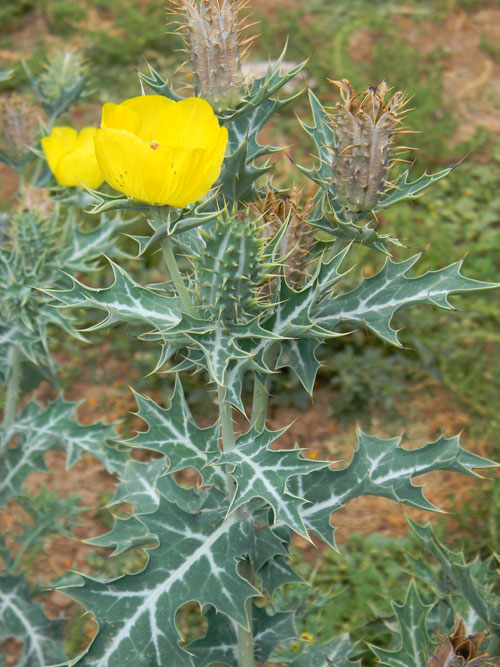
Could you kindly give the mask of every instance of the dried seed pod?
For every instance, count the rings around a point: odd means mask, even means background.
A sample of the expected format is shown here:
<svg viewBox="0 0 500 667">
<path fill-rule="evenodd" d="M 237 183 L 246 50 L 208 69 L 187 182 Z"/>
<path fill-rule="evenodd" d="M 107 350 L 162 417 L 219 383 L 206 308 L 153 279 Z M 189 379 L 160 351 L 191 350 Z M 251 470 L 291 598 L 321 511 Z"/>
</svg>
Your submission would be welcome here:
<svg viewBox="0 0 500 667">
<path fill-rule="evenodd" d="M 353 213 L 373 210 L 380 198 L 391 185 L 387 180 L 389 171 L 394 159 L 394 136 L 404 131 L 400 124 L 406 112 L 404 108 L 407 101 L 401 91 L 396 92 L 386 103 L 384 99 L 388 91 L 387 85 L 384 80 L 377 86 L 369 86 L 364 93 L 356 93 L 349 80 L 333 81 L 340 88 L 343 104 L 337 104 L 336 113 L 331 121 L 337 136 L 337 145 L 332 148 L 332 188 L 338 201 Z"/>
<path fill-rule="evenodd" d="M 34 155 L 30 153 L 30 147 L 34 145 L 37 139 L 38 124 L 42 116 L 41 108 L 15 93 L 0 98 L 0 131 L 2 138 L 2 147 L 11 166 L 20 166 Z"/>
<path fill-rule="evenodd" d="M 488 663 L 488 655 L 485 653 L 480 653 L 479 649 L 485 638 L 487 633 L 485 631 L 471 635 L 467 635 L 464 622 L 461 618 L 455 628 L 453 636 L 449 637 L 445 637 L 427 663 L 427 667 L 464 667 L 468 665 L 470 667 L 485 667 Z"/>
<path fill-rule="evenodd" d="M 294 187 L 289 194 L 279 195 L 268 187 L 264 196 L 255 207 L 262 217 L 261 229 L 260 233 L 265 238 L 272 239 L 286 222 L 287 227 L 279 246 L 278 257 L 286 258 L 283 265 L 284 273 L 288 284 L 295 288 L 299 288 L 304 278 L 308 275 L 307 271 L 310 260 L 310 250 L 314 241 L 314 230 L 306 221 L 310 215 L 313 205 L 312 200 L 308 200 L 304 206 L 300 208 L 301 192 L 298 188 Z"/>
<path fill-rule="evenodd" d="M 177 31 L 183 35 L 193 68 L 195 94 L 208 100 L 217 111 L 235 107 L 240 100 L 244 82 L 241 66 L 246 56 L 249 46 L 255 37 L 244 37 L 243 32 L 250 26 L 244 23 L 240 13 L 248 5 L 248 0 L 171 0 L 171 13 L 176 15 L 180 14 L 184 16 L 184 21 L 180 22 Z"/>
</svg>

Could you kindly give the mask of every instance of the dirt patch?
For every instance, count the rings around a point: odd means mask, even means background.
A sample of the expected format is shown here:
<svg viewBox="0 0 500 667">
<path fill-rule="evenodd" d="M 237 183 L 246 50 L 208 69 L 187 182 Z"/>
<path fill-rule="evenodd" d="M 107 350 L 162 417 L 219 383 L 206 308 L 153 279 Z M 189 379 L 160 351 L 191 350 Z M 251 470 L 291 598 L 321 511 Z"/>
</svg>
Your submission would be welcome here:
<svg viewBox="0 0 500 667">
<path fill-rule="evenodd" d="M 393 20 L 398 29 L 399 34 L 407 40 L 411 46 L 424 55 L 436 50 L 440 51 L 444 57 L 443 85 L 446 97 L 452 100 L 459 126 L 451 142 L 457 142 L 470 138 L 474 133 L 476 127 L 481 125 L 494 134 L 500 136 L 500 50 L 497 58 L 485 49 L 484 44 L 490 44 L 494 50 L 500 43 L 500 8 L 485 8 L 472 13 L 457 9 L 451 13 L 443 21 L 413 21 L 407 16 L 396 16 Z M 376 36 L 366 27 L 353 35 L 349 43 L 349 54 L 358 65 L 370 58 Z"/>
</svg>

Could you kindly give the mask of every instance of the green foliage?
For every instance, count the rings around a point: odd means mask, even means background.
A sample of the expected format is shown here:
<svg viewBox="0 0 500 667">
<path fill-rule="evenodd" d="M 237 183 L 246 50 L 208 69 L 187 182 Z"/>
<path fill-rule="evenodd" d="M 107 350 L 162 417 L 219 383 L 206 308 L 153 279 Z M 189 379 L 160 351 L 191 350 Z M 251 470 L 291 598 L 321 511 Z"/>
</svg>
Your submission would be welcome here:
<svg viewBox="0 0 500 667">
<path fill-rule="evenodd" d="M 320 357 L 322 365 L 320 374 L 338 393 L 331 407 L 331 413 L 340 419 L 358 419 L 362 416 L 367 416 L 378 410 L 394 410 L 395 399 L 404 397 L 409 389 L 409 380 L 415 377 L 414 363 L 401 353 L 387 352 L 381 346 L 367 345 L 365 337 L 358 337 L 358 342 L 340 346 L 338 341 L 333 341 L 323 349 Z"/>
<path fill-rule="evenodd" d="M 15 574 L 23 568 L 23 557 L 27 554 L 31 554 L 43 552 L 46 539 L 55 534 L 66 536 L 70 536 L 72 527 L 80 524 L 80 514 L 86 509 L 79 506 L 79 498 L 72 495 L 62 498 L 57 491 L 51 491 L 43 486 L 37 496 L 25 495 L 17 495 L 13 496 L 16 503 L 22 507 L 29 517 L 30 522 L 21 524 L 22 532 L 13 532 L 8 536 L 20 545 L 17 549 L 14 557 L 6 547 L 3 536 L 0 536 L 0 549 L 8 574 Z"/>
<path fill-rule="evenodd" d="M 349 633 L 358 639 L 380 643 L 388 634 L 380 619 L 391 615 L 390 600 L 404 598 L 407 583 L 402 575 L 406 565 L 404 549 L 409 548 L 408 539 L 396 540 L 377 534 L 364 536 L 354 533 L 348 542 L 339 546 L 339 551 L 327 550 L 317 559 L 310 563 L 301 559 L 298 551 L 292 550 L 292 562 L 295 569 L 309 585 L 295 583 L 284 586 L 276 596 L 277 603 L 282 608 L 296 608 L 300 631 L 305 631 L 317 641 L 322 641 L 329 637 Z M 415 545 L 411 544 L 412 552 L 416 552 Z"/>
<path fill-rule="evenodd" d="M 51 664 L 64 660 L 65 656 L 63 648 L 63 624 L 61 620 L 49 621 L 43 611 L 42 605 L 32 599 L 27 584 L 22 576 L 0 576 L 0 607 L 2 611 L 2 623 L 0 627 L 0 641 L 13 637 L 19 639 L 23 645 L 21 657 L 22 664 L 28 667 L 38 667 L 44 664 Z M 7 664 L 2 654 L 0 661 L 2 665 Z"/>
<path fill-rule="evenodd" d="M 48 449 L 65 451 L 67 458 L 67 467 L 70 468 L 83 454 L 87 453 L 101 457 L 111 472 L 120 472 L 125 464 L 125 454 L 118 449 L 107 444 L 115 435 L 114 426 L 98 423 L 84 427 L 73 417 L 77 404 L 67 402 L 60 396 L 45 408 L 36 402 L 31 400 L 8 429 L 2 428 L 0 432 L 2 442 L 8 442 L 16 435 L 16 446 L 9 446 L 2 462 L 5 467 L 0 487 L 0 505 L 4 506 L 10 496 L 19 494 L 28 474 L 35 471 L 45 470 L 44 455 Z"/>
<path fill-rule="evenodd" d="M 1 249 L 7 319 L 0 333 L 4 343 L 3 374 L 8 384 L 2 433 L 2 504 L 15 495 L 34 520 L 19 537 L 26 549 L 43 546 L 43 537 L 57 528 L 66 530 L 78 512 L 72 499 L 18 497 L 28 473 L 45 470 L 44 453 L 49 449 L 64 450 L 69 468 L 84 454 L 96 455 L 118 479 L 112 504 L 124 503 L 108 532 L 87 542 L 114 550 L 109 562 L 92 556 L 93 574 L 77 575 L 60 587 L 94 615 L 99 631 L 88 648 L 60 664 L 148 666 L 175 663 L 176 667 L 207 666 L 216 663 L 245 667 L 270 659 L 286 665 L 355 665 L 363 649 L 348 633 L 361 637 L 359 604 L 367 605 L 381 576 L 388 578 L 388 553 L 376 573 L 364 576 L 359 554 L 349 558 L 347 582 L 359 577 L 365 586 L 350 598 L 349 614 L 337 584 L 334 597 L 323 591 L 308 609 L 279 588 L 299 580 L 287 560 L 293 531 L 310 541 L 313 535 L 334 547 L 332 514 L 361 495 L 376 495 L 422 509 L 435 510 L 414 478 L 439 469 L 473 476 L 473 470 L 496 464 L 462 448 L 458 437 L 442 437 L 412 450 L 401 447 L 401 437 L 383 439 L 360 431 L 350 464 L 342 468 L 304 458 L 298 450 L 277 449 L 283 430 L 267 429 L 267 405 L 274 374 L 289 368 L 310 395 L 313 391 L 323 342 L 345 335 L 346 326 L 367 329 L 383 341 L 404 348 L 393 321 L 421 304 L 452 311 L 451 296 L 488 290 L 496 285 L 463 276 L 460 261 L 440 269 L 443 246 L 434 261 L 409 256 L 392 234 L 377 230 L 371 213 L 380 213 L 382 228 L 389 218 L 388 207 L 415 198 L 450 174 L 451 168 L 410 180 L 407 171 L 399 175 L 396 189 L 379 199 L 373 212 L 348 212 L 332 192 L 330 153 L 337 140 L 335 127 L 320 100 L 311 92 L 312 123 L 302 125 L 315 145 L 319 164 L 307 172 L 317 190 L 311 201 L 297 205 L 296 213 L 311 240 L 305 269 L 299 282 L 286 280 L 299 244 L 280 250 L 291 217 L 284 213 L 268 238 L 263 235 L 250 201 L 261 196 L 259 178 L 273 167 L 269 157 L 278 149 L 259 142 L 268 122 L 294 100 L 279 93 L 303 67 L 302 62 L 283 75 L 284 51 L 263 77 L 249 82 L 236 108 L 218 111 L 219 122 L 228 128 L 229 148 L 213 195 L 181 212 L 92 191 L 100 225 L 85 234 L 71 208 L 89 202 L 88 196 L 60 191 L 59 205 L 70 207 L 62 233 L 56 217 L 23 213 Z M 179 375 L 166 409 L 146 395 L 136 394 L 138 414 L 148 429 L 116 446 L 114 426 L 98 423 L 82 426 L 74 416 L 76 405 L 59 396 L 45 407 L 33 400 L 17 411 L 20 353 L 30 362 L 50 366 L 46 327 L 54 322 L 71 334 L 74 330 L 55 303 L 79 311 L 105 311 L 105 318 L 87 330 L 125 325 L 133 336 L 162 347 L 156 370 L 202 374 L 217 393 L 218 417 L 203 428 L 193 419 Z M 454 615 L 471 611 L 497 635 L 500 619 L 491 579 L 492 561 L 467 563 L 462 555 L 448 552 L 424 526 L 413 530 L 438 561 L 441 573 L 424 561 L 414 563 L 415 576 L 425 583 L 421 592 L 413 581 L 405 595 L 398 594 L 385 632 L 375 622 L 370 625 L 390 640 L 372 649 L 384 665 L 425 665 L 439 628 L 449 629 Z M 439 64 L 430 57 L 428 66 L 415 66 L 415 53 L 407 44 L 393 38 L 389 48 L 373 47 L 374 60 L 364 68 L 377 82 L 396 69 L 398 86 L 416 90 L 422 121 L 429 124 L 429 151 L 454 129 L 451 114 L 435 115 L 442 97 Z M 126 260 L 111 237 L 123 224 L 120 215 L 108 220 L 108 211 L 133 208 L 147 216 L 152 234 L 134 237 L 143 256 L 159 242 L 168 268 L 153 285 L 150 276 L 131 277 L 136 265 L 109 262 L 115 278 L 109 287 L 91 286 L 88 274 L 102 251 Z M 31 82 L 50 117 L 49 124 L 83 94 L 87 76 L 82 59 L 61 50 Z M 131 23 L 131 40 L 119 63 L 134 63 L 139 51 L 164 43 L 156 25 L 160 5 L 153 3 L 143 12 L 122 0 L 114 9 L 117 27 Z M 337 52 L 368 7 L 366 0 L 335 6 L 319 0 L 313 6 Z M 27 617 L 35 641 L 25 642 L 25 653 L 38 652 L 39 663 L 62 659 L 58 639 L 50 649 L 41 640 L 39 608 L 26 608 L 27 590 L 16 595 L 17 618 Z M 298 638 L 296 623 L 310 622 L 337 602 L 336 637 L 323 636 L 312 642 Z M 177 625 L 180 610 L 196 604 L 208 629 L 203 637 L 184 639 Z M 55 1 L 44 6 L 57 30 L 74 29 L 80 8 Z M 233 405 L 245 413 L 242 391 L 248 376 L 255 384 L 249 427 L 242 433 L 234 432 Z M 175 101 L 181 97 L 153 65 L 140 82 Z M 389 4 L 371 5 L 370 15 L 382 37 L 392 37 Z M 105 84 L 117 52 L 116 34 L 95 34 L 102 46 L 96 57 L 109 60 L 110 70 L 98 81 Z M 346 276 L 354 261 L 375 256 L 370 277 Z M 182 486 L 177 475 L 189 469 L 200 473 L 196 486 Z M 21 630 L 10 608 L 6 636 L 19 636 Z M 379 389 L 377 384 L 366 389 L 353 377 L 353 397 Z M 21 564 L 23 545 L 13 561 L 1 545 L 12 572 Z M 134 448 L 156 453 L 142 462 L 129 455 Z M 0 584 L 12 591 L 20 582 L 5 574 Z M 32 175 L 35 186 L 44 182 L 40 162 Z M 364 549 L 377 556 L 381 545 Z M 60 269 L 79 276 L 63 278 Z"/>
<path fill-rule="evenodd" d="M 424 197 L 398 207 L 397 215 L 391 210 L 384 213 L 385 224 L 398 229 L 398 234 L 405 242 L 411 239 L 418 247 L 428 247 L 421 259 L 422 268 L 430 268 L 438 257 L 455 257 L 467 254 L 467 263 L 471 275 L 480 276 L 486 280 L 497 280 L 500 266 L 498 218 L 500 214 L 500 201 L 496 192 L 496 168 L 467 161 L 462 164 L 446 179 L 436 185 L 433 197 Z M 439 378 L 475 411 L 488 418 L 494 429 L 499 428 L 497 412 L 490 408 L 500 388 L 497 379 L 500 375 L 499 355 L 495 353 L 498 343 L 496 325 L 500 312 L 495 299 L 491 299 L 486 295 L 479 295 L 474 303 L 474 309 L 461 315 L 460 322 L 446 315 L 437 319 L 432 318 L 428 310 L 420 309 L 398 316 L 398 323 L 413 330 L 414 334 L 404 335 L 405 342 L 419 352 L 422 361 L 430 372 Z M 493 167 L 499 164 L 500 154 L 498 147 L 494 147 L 492 154 Z M 461 307 L 465 302 L 457 299 L 456 304 Z"/>
</svg>

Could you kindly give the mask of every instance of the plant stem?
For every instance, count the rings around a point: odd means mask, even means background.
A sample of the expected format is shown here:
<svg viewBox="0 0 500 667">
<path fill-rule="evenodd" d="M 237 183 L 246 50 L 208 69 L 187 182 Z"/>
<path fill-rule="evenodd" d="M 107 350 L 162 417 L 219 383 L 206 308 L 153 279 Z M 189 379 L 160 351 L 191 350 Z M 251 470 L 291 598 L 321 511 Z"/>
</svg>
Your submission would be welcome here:
<svg viewBox="0 0 500 667">
<path fill-rule="evenodd" d="M 10 569 L 10 574 L 16 574 L 17 569 L 18 569 L 22 559 L 27 550 L 36 539 L 40 535 L 44 533 L 47 528 L 51 525 L 53 519 L 49 519 L 42 523 L 39 524 L 27 540 L 22 544 L 17 553 L 12 565 Z"/>
<path fill-rule="evenodd" d="M 253 427 L 258 431 L 264 430 L 266 420 L 270 386 L 271 380 L 271 373 L 267 374 L 263 383 L 261 380 L 261 375 L 254 371 L 254 382 L 253 399 L 251 417 L 251 427 Z M 275 344 L 267 350 L 264 356 L 264 361 L 269 368 L 273 370 L 276 358 L 279 348 L 279 344 Z"/>
<path fill-rule="evenodd" d="M 222 445 L 225 452 L 231 451 L 235 446 L 235 441 L 232 414 L 232 406 L 226 399 L 224 387 L 218 385 L 218 397 Z M 252 627 L 252 599 L 250 598 L 246 604 L 247 613 L 249 621 L 249 632 L 238 625 L 237 635 L 238 641 L 238 667 L 254 667 L 255 663 L 253 650 Z M 230 503 L 234 497 L 235 489 L 235 483 L 226 468 L 226 485 Z M 246 571 L 241 573 L 245 576 L 251 577 L 251 564 L 247 564 Z"/>
<path fill-rule="evenodd" d="M 178 294 L 186 310 L 189 315 L 196 316 L 196 310 L 190 296 L 189 292 L 179 271 L 173 250 L 172 244 L 169 238 L 165 238 L 160 241 L 162 252 L 171 278 L 174 284 Z"/>
<path fill-rule="evenodd" d="M 255 371 L 254 376 L 254 382 L 253 399 L 251 417 L 251 426 L 255 428 L 258 431 L 263 431 L 265 426 L 269 393 L 269 389 L 270 377 L 267 375 L 263 383 L 258 375 Z"/>
<path fill-rule="evenodd" d="M 14 422 L 21 375 L 21 355 L 19 350 L 16 346 L 12 346 L 10 352 L 10 364 L 4 412 L 2 425 L 4 432 L 4 440 L 0 444 L 0 457 L 3 456 L 7 448 L 8 439 L 6 436 L 8 431 Z"/>
</svg>

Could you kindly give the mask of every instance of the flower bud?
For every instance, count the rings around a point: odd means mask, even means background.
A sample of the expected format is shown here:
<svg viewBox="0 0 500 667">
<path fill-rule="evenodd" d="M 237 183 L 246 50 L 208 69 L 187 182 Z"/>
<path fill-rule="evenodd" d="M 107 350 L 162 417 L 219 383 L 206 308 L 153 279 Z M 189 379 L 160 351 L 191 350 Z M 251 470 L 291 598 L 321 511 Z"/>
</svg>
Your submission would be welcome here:
<svg viewBox="0 0 500 667">
<path fill-rule="evenodd" d="M 331 186 L 337 200 L 351 212 L 361 212 L 373 210 L 380 198 L 391 185 L 387 180 L 389 170 L 393 163 L 394 137 L 403 130 L 400 126 L 406 100 L 402 92 L 398 91 L 385 103 L 384 98 L 388 90 L 387 85 L 384 80 L 377 86 L 369 86 L 364 93 L 356 93 L 349 80 L 333 81 L 340 89 L 343 103 L 337 105 L 332 124 L 337 135 L 337 144 L 333 147 L 332 174 Z"/>
<path fill-rule="evenodd" d="M 235 107 L 240 100 L 244 82 L 241 66 L 253 37 L 244 38 L 242 32 L 248 27 L 243 24 L 240 15 L 241 10 L 247 5 L 247 0 L 172 0 L 171 5 L 174 13 L 183 14 L 185 21 L 179 25 L 179 31 L 189 38 L 185 40 L 187 50 L 190 54 L 193 69 L 195 94 L 206 99 L 217 111 Z"/>
</svg>

